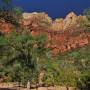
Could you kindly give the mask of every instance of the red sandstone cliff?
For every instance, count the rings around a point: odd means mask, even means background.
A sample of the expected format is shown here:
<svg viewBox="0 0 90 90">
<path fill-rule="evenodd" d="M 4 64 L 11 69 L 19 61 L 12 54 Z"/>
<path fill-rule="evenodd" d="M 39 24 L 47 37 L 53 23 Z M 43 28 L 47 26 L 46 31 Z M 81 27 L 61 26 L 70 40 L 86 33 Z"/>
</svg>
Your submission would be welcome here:
<svg viewBox="0 0 90 90">
<path fill-rule="evenodd" d="M 89 44 L 90 42 L 90 33 L 86 33 L 82 28 L 80 31 L 80 28 L 73 28 L 72 30 L 62 31 L 53 31 L 47 30 L 37 29 L 31 30 L 33 31 L 31 32 L 33 36 L 34 34 L 34 36 L 42 34 L 46 34 L 48 38 L 46 45 L 46 47 L 47 47 L 51 48 L 54 54 L 61 53 L 69 51 L 73 49 L 79 48 Z"/>
<path fill-rule="evenodd" d="M 76 49 L 77 48 L 82 47 L 89 44 L 90 40 L 90 32 L 86 32 L 85 29 L 80 26 L 81 25 L 80 23 L 82 22 L 89 23 L 88 19 L 84 16 L 78 16 L 72 12 L 66 16 L 65 19 L 56 19 L 54 22 L 47 14 L 43 13 L 24 13 L 23 16 L 22 24 L 23 28 L 28 29 L 29 29 L 32 34 L 32 35 L 37 36 L 35 35 L 46 34 L 48 38 L 48 39 L 45 46 L 51 48 L 54 54 L 61 53 L 72 50 L 72 49 Z M 3 32 L 11 32 L 12 28 L 12 25 L 11 24 L 6 22 L 3 20 L 4 21 L 0 21 L 0 31 Z"/>
<path fill-rule="evenodd" d="M 90 34 L 89 32 L 87 33 L 84 28 L 81 27 L 81 23 L 89 23 L 88 18 L 87 20 L 86 16 L 78 16 L 74 13 L 72 12 L 68 14 L 65 18 L 66 19 L 60 18 L 62 19 L 56 19 L 55 21 L 51 20 L 47 14 L 45 14 L 46 17 L 44 19 L 47 17 L 52 24 L 50 24 L 49 28 L 44 29 L 46 28 L 44 28 L 40 29 L 40 28 L 36 22 L 33 22 L 32 26 L 33 24 L 33 27 L 35 23 L 36 24 L 35 26 L 37 27 L 33 28 L 31 33 L 33 34 L 31 35 L 37 36 L 35 35 L 45 34 L 47 35 L 48 39 L 46 46 L 47 47 L 51 48 L 54 54 L 61 53 L 72 50 L 72 49 L 76 49 L 77 48 L 82 47 L 89 44 L 90 40 Z M 32 19 L 30 18 L 34 15 L 32 14 L 29 15 L 27 12 L 25 17 L 24 15 L 25 20 L 27 18 L 28 21 Z M 25 28 L 26 27 L 30 27 L 29 26 L 31 22 L 29 22 L 25 21 L 24 24 L 24 25 L 26 24 Z M 43 13 L 35 13 L 35 15 L 41 14 Z M 33 16 L 32 20 L 34 18 Z"/>
<path fill-rule="evenodd" d="M 65 18 L 57 18 L 54 20 L 51 19 L 47 14 L 43 13 L 38 13 L 34 12 L 36 13 L 24 13 L 23 16 L 24 20 L 23 18 L 23 23 L 24 27 L 30 26 L 32 24 L 33 27 L 39 27 L 43 26 L 41 27 L 45 29 L 46 26 L 46 29 L 57 31 L 63 30 L 67 30 L 68 28 L 72 28 L 73 26 L 76 27 L 80 26 L 81 21 L 82 22 L 89 23 L 88 18 L 87 20 L 86 16 L 82 16 L 82 15 L 77 16 L 74 12 L 70 12 Z"/>
</svg>

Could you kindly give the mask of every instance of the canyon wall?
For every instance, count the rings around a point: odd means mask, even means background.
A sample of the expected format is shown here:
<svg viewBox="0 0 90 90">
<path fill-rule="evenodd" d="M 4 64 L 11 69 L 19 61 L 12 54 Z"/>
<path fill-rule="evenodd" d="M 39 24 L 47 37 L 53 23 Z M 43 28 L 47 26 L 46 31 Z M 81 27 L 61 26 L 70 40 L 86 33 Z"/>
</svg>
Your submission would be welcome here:
<svg viewBox="0 0 90 90">
<path fill-rule="evenodd" d="M 45 34 L 48 38 L 45 46 L 48 48 L 51 48 L 53 52 L 53 54 L 61 53 L 69 51 L 77 48 L 82 47 L 89 44 L 90 40 L 90 32 L 86 32 L 85 29 L 80 26 L 81 24 L 81 23 L 85 22 L 83 23 L 88 23 L 90 26 L 90 23 L 86 17 L 87 16 L 78 16 L 74 13 L 72 12 L 68 14 L 65 18 L 55 19 L 57 20 L 53 20 L 47 15 L 49 14 L 42 13 L 38 13 L 34 12 L 36 13 L 24 13 L 23 15 L 23 19 L 21 24 L 22 24 L 21 26 L 25 29 L 30 30 L 31 34 L 35 36 L 42 34 Z M 13 29 L 13 25 L 10 24 L 12 23 L 8 23 L 3 20 L 0 20 L 0 32 L 7 33 L 12 31 Z"/>
<path fill-rule="evenodd" d="M 89 44 L 90 40 L 90 33 L 85 31 L 85 30 L 82 26 L 81 28 L 81 24 L 85 24 L 83 23 L 88 24 L 86 23 L 90 24 L 90 23 L 86 17 L 87 16 L 83 16 L 81 15 L 77 16 L 74 12 L 69 13 L 65 18 L 58 18 L 55 20 L 51 20 L 48 15 L 44 13 L 44 14 L 52 24 L 49 25 L 49 28 L 40 28 L 36 22 L 33 22 L 32 26 L 35 28 L 31 29 L 31 31 L 32 35 L 36 36 L 42 34 L 46 34 L 48 38 L 47 42 L 46 43 L 46 47 L 51 48 L 53 52 L 53 54 L 61 53 L 65 52 L 78 48 L 82 47 Z M 33 15 L 34 14 L 30 14 L 26 13 L 26 18 L 24 13 L 24 23 L 23 23 L 25 27 L 29 27 L 31 19 L 32 19 L 35 17 L 31 18 Z M 35 15 L 41 14 L 42 16 L 42 13 L 35 13 Z M 28 22 L 26 21 L 27 19 L 28 21 Z"/>
<path fill-rule="evenodd" d="M 87 33 L 83 30 L 81 30 L 77 28 L 77 30 L 72 29 L 74 30 L 60 31 L 54 31 L 46 30 L 36 29 L 31 31 L 33 32 L 31 32 L 33 36 L 37 36 L 41 34 L 43 34 L 47 35 L 48 39 L 47 38 L 46 46 L 47 48 L 51 48 L 53 52 L 53 54 L 62 53 L 75 49 L 82 47 L 89 44 L 90 42 L 90 33 Z"/>
</svg>

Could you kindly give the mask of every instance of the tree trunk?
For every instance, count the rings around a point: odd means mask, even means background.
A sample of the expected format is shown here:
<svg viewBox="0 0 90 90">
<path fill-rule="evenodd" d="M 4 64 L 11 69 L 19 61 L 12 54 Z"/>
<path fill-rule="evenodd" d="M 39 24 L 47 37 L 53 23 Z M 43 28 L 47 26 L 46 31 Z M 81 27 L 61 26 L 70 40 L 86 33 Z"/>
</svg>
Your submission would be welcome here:
<svg viewBox="0 0 90 90">
<path fill-rule="evenodd" d="M 27 84 L 27 90 L 30 90 L 30 81 L 28 81 Z"/>
<path fill-rule="evenodd" d="M 69 90 L 69 89 L 68 85 L 67 88 L 66 86 L 67 90 Z"/>
</svg>

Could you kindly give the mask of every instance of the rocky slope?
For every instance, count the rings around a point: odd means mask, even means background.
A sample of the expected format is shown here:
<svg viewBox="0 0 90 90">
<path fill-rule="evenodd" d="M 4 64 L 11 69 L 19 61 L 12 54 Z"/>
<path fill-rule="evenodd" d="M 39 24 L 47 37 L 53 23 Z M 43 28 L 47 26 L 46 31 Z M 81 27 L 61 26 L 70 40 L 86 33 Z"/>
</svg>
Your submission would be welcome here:
<svg viewBox="0 0 90 90">
<path fill-rule="evenodd" d="M 46 46 L 47 48 L 51 48 L 53 52 L 53 54 L 61 53 L 69 51 L 75 49 L 82 47 L 89 44 L 90 42 L 90 33 L 87 33 L 83 30 L 79 28 L 73 28 L 73 30 L 61 31 L 52 31 L 48 30 L 36 29 L 31 32 L 32 34 L 32 35 L 36 36 L 42 34 L 46 34 L 48 38 L 47 43 L 46 41 Z"/>
<path fill-rule="evenodd" d="M 81 16 L 83 15 L 78 16 L 73 12 L 69 13 L 65 18 L 58 18 L 54 21 L 53 22 L 51 28 L 53 30 L 67 30 L 68 28 L 72 28 L 74 25 L 75 27 L 80 25 L 80 21 L 83 22 L 88 22 L 88 18 L 87 20 L 86 16 Z"/>
<path fill-rule="evenodd" d="M 22 23 L 21 23 L 23 28 L 26 29 L 31 30 L 29 31 L 33 34 L 32 35 L 36 36 L 42 34 L 46 34 L 48 38 L 48 39 L 45 46 L 51 48 L 54 54 L 61 53 L 72 50 L 72 49 L 76 49 L 77 48 L 82 47 L 89 44 L 90 40 L 90 32 L 86 32 L 84 28 L 82 26 L 83 24 L 87 24 L 90 25 L 90 23 L 86 17 L 87 16 L 81 16 L 83 15 L 78 16 L 74 13 L 72 12 L 68 14 L 65 18 L 57 18 L 56 20 L 52 20 L 48 15 L 44 13 L 39 13 L 36 12 L 32 13 L 23 13 L 23 18 Z M 0 31 L 3 32 L 10 32 L 12 29 L 13 28 L 11 24 L 4 21 L 5 20 L 0 20 Z"/>
<path fill-rule="evenodd" d="M 45 28 L 49 28 L 50 27 L 52 23 L 52 19 L 48 16 L 48 14 L 43 13 L 45 12 L 41 13 L 33 12 L 35 13 L 23 13 L 23 22 L 22 23 L 25 28 L 26 26 L 26 30 L 28 28 L 32 28 L 29 26 L 35 27 L 33 28 L 41 27 L 45 29 Z"/>
<path fill-rule="evenodd" d="M 72 49 L 76 49 L 77 48 L 82 47 L 89 44 L 90 40 L 90 35 L 89 31 L 88 34 L 82 26 L 82 24 L 89 24 L 89 22 L 87 18 L 85 17 L 87 16 L 78 16 L 74 13 L 72 12 L 68 14 L 65 18 L 66 19 L 60 18 L 59 18 L 54 21 L 50 19 L 48 15 L 44 13 L 45 16 L 47 16 L 43 18 L 46 19 L 48 18 L 48 21 L 50 21 L 48 27 L 49 28 L 43 28 L 42 26 L 42 28 L 39 26 L 38 25 L 36 22 L 33 22 L 32 25 L 34 27 L 31 31 L 32 35 L 37 36 L 35 35 L 45 34 L 47 35 L 48 39 L 46 46 L 47 47 L 51 48 L 54 54 L 61 53 L 72 50 Z M 25 19 L 32 21 L 31 20 L 31 16 L 33 16 L 33 14 L 30 14 L 30 16 L 27 12 L 26 15 L 24 14 L 25 15 L 24 18 Z M 30 22 L 25 21 L 27 22 L 26 26 L 24 21 L 25 28 L 26 27 L 30 26 Z M 35 15 L 41 14 L 43 13 L 35 13 Z M 41 22 L 42 20 L 40 16 Z"/>
<path fill-rule="evenodd" d="M 87 20 L 86 16 L 82 16 L 82 15 L 77 16 L 74 12 L 70 12 L 65 18 L 57 18 L 54 20 L 51 19 L 48 15 L 49 14 L 43 13 L 39 13 L 33 12 L 35 13 L 23 13 L 23 19 L 24 17 L 23 21 L 23 25 L 27 27 L 28 26 L 32 24 L 32 26 L 36 27 L 40 26 L 39 27 L 41 26 L 45 28 L 46 26 L 47 28 L 47 29 L 56 31 L 61 30 L 67 30 L 68 28 L 72 28 L 73 26 L 77 27 L 75 26 L 80 26 L 80 23 L 83 22 L 88 22 L 88 18 Z"/>
</svg>

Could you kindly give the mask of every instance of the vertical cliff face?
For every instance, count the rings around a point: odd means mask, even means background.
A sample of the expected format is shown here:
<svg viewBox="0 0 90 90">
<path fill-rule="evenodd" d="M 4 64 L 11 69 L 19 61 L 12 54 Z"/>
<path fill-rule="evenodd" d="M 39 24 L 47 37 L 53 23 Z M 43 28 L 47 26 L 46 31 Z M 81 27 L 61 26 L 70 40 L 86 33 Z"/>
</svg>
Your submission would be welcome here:
<svg viewBox="0 0 90 90">
<path fill-rule="evenodd" d="M 78 16 L 73 12 L 69 13 L 64 19 L 62 18 L 57 18 L 56 20 L 52 21 L 51 22 L 51 23 L 48 29 L 37 27 L 35 27 L 33 28 L 31 34 L 32 32 L 32 35 L 36 36 L 42 34 L 40 33 L 45 34 L 46 34 L 48 38 L 48 43 L 46 43 L 46 47 L 47 47 L 51 48 L 54 54 L 61 53 L 72 50 L 72 49 L 76 49 L 77 48 L 82 47 L 89 44 L 90 40 L 90 33 L 85 32 L 84 28 L 82 28 L 81 24 L 88 23 L 89 23 L 88 18 L 87 20 L 86 16 L 81 16 L 83 15 Z M 27 24 L 26 28 L 29 24 L 27 21 L 28 25 Z M 33 17 L 32 20 L 33 22 Z M 45 19 L 47 18 L 42 18 Z"/>
<path fill-rule="evenodd" d="M 82 16 L 82 15 L 77 16 L 74 12 L 70 12 L 65 18 L 57 18 L 54 20 L 51 19 L 48 15 L 49 14 L 43 13 L 39 13 L 33 12 L 35 13 L 24 13 L 23 16 L 24 20 L 23 18 L 23 23 L 24 27 L 30 26 L 32 24 L 33 27 L 41 27 L 45 29 L 45 28 L 51 30 L 57 31 L 64 30 L 68 30 L 66 29 L 71 28 L 75 26 L 75 27 L 78 26 L 76 27 L 80 26 L 81 21 L 82 22 L 85 23 L 83 22 L 87 23 L 88 22 L 88 18 L 87 20 L 86 16 Z"/>
<path fill-rule="evenodd" d="M 35 13 L 24 13 L 23 16 L 23 25 L 26 27 L 32 25 L 32 26 L 38 28 L 36 27 L 41 27 L 45 29 L 45 28 L 49 28 L 52 23 L 52 19 L 47 15 L 49 14 L 41 13 L 33 12 Z"/>
<path fill-rule="evenodd" d="M 63 30 L 64 28 L 64 19 L 60 18 L 57 18 L 54 22 L 53 20 L 51 27 L 50 25 L 50 29 L 56 31 Z"/>
<path fill-rule="evenodd" d="M 46 43 L 45 47 L 48 47 L 52 49 L 53 53 L 54 54 L 61 53 L 72 50 L 72 49 L 76 49 L 77 48 L 82 47 L 89 44 L 90 40 L 90 32 L 86 32 L 84 28 L 82 28 L 81 24 L 86 24 L 90 25 L 90 23 L 86 17 L 87 16 L 78 16 L 74 13 L 72 12 L 68 14 L 65 18 L 66 19 L 60 18 L 59 18 L 53 21 L 47 14 L 43 13 L 24 13 L 23 16 L 22 24 L 23 28 L 28 29 L 26 30 L 30 30 L 31 34 L 34 36 L 36 36 L 42 34 L 46 34 L 48 38 L 47 42 Z M 0 32 L 7 33 L 7 32 L 11 32 L 13 28 L 13 25 L 10 23 L 5 22 L 4 20 L 0 20 Z"/>
<path fill-rule="evenodd" d="M 65 18 L 57 18 L 57 19 L 53 21 L 52 25 L 50 26 L 51 30 L 55 30 L 53 31 L 57 30 L 55 31 L 59 30 L 57 31 L 63 30 L 67 30 L 69 28 L 75 27 L 79 27 L 81 23 L 89 23 L 88 18 L 87 20 L 86 16 L 82 16 L 82 15 L 77 16 L 74 12 L 70 12 Z"/>
<path fill-rule="evenodd" d="M 56 31 L 44 30 L 36 29 L 31 32 L 33 36 L 36 36 L 42 34 L 46 34 L 48 38 L 48 42 L 47 40 L 48 43 L 46 43 L 46 47 L 49 48 L 51 48 L 53 52 L 53 54 L 62 53 L 69 51 L 73 49 L 79 48 L 89 44 L 90 42 L 90 33 L 86 33 L 83 29 L 77 28 L 73 28 L 73 30 L 61 31 Z"/>
<path fill-rule="evenodd" d="M 63 27 L 64 30 L 67 29 L 67 28 L 72 26 L 76 24 L 77 22 L 78 16 L 73 12 L 72 12 L 68 14 L 64 20 L 63 24 L 64 22 L 64 29 Z"/>
</svg>

